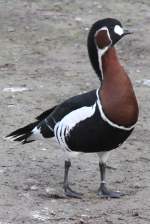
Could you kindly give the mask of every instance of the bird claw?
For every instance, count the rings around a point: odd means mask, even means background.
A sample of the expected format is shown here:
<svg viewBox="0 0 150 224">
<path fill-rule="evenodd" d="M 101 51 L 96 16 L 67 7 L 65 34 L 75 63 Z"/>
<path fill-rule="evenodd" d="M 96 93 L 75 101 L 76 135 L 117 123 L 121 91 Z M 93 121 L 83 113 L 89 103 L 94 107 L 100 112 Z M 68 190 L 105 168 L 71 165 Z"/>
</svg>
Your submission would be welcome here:
<svg viewBox="0 0 150 224">
<path fill-rule="evenodd" d="M 76 198 L 80 199 L 83 197 L 80 197 L 84 194 L 76 192 L 72 190 L 68 185 L 65 189 L 65 195 L 68 197 L 72 198 Z"/>
<path fill-rule="evenodd" d="M 125 194 L 119 191 L 111 191 L 107 189 L 105 185 L 101 185 L 97 193 L 97 195 L 103 198 L 121 198 L 119 197 L 125 196 Z"/>
</svg>

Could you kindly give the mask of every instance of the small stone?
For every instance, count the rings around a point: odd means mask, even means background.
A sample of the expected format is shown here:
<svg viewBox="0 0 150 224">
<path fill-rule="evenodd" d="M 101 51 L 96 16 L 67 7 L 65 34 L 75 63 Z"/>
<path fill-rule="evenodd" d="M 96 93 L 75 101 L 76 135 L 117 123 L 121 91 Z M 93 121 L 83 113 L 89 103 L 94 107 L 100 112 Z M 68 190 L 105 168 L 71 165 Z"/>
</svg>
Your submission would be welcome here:
<svg viewBox="0 0 150 224">
<path fill-rule="evenodd" d="M 46 193 L 47 194 L 41 194 L 42 196 L 54 199 L 57 199 L 64 198 L 64 196 L 60 195 L 60 193 L 56 191 L 56 189 L 48 187 L 45 189 Z"/>
<path fill-rule="evenodd" d="M 85 214 L 80 215 L 83 217 L 89 217 Z"/>
<path fill-rule="evenodd" d="M 85 224 L 86 222 L 82 219 L 80 219 L 79 222 L 79 224 Z"/>
<path fill-rule="evenodd" d="M 45 148 L 40 149 L 43 151 L 44 151 L 48 150 Z"/>
<path fill-rule="evenodd" d="M 34 191 L 38 190 L 38 186 L 34 185 L 30 186 L 30 188 L 33 192 Z"/>
<path fill-rule="evenodd" d="M 29 190 L 29 186 L 25 185 L 24 184 L 23 189 L 24 191 L 28 191 Z"/>
<path fill-rule="evenodd" d="M 8 27 L 8 32 L 15 32 L 15 28 L 11 27 Z"/>
<path fill-rule="evenodd" d="M 15 107 L 15 105 L 13 104 L 9 104 L 8 107 L 9 108 Z"/>
<path fill-rule="evenodd" d="M 50 213 L 52 216 L 56 216 L 56 213 L 52 210 L 51 209 Z"/>
<path fill-rule="evenodd" d="M 134 187 L 138 189 L 142 187 L 141 186 L 139 183 L 135 183 Z"/>
<path fill-rule="evenodd" d="M 134 211 L 132 215 L 133 216 L 137 217 L 138 215 L 139 217 L 139 213 L 136 211 Z"/>
<path fill-rule="evenodd" d="M 4 170 L 2 169 L 0 169 L 0 173 L 3 174 L 4 172 Z"/>
<path fill-rule="evenodd" d="M 82 18 L 80 17 L 76 17 L 75 20 L 77 22 L 81 22 L 82 20 Z"/>
<path fill-rule="evenodd" d="M 140 69 L 137 69 L 136 72 L 139 73 L 141 72 Z"/>
<path fill-rule="evenodd" d="M 85 27 L 85 31 L 89 31 L 89 27 Z"/>
</svg>

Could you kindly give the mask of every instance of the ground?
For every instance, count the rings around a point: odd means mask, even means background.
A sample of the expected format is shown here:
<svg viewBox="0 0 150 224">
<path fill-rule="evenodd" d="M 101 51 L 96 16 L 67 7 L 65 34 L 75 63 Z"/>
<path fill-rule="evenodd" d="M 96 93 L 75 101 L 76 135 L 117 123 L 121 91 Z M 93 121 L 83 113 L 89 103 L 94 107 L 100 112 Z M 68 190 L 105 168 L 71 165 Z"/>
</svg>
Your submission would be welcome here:
<svg viewBox="0 0 150 224">
<path fill-rule="evenodd" d="M 0 114 L 1 129 L 0 162 L 0 224 L 38 224 L 100 224 L 145 224 L 150 223 L 149 213 L 150 209 L 150 157 L 149 146 L 150 140 L 149 136 L 150 126 L 149 116 L 150 106 L 150 82 L 149 78 L 150 70 L 150 45 L 149 41 L 150 33 L 150 0 L 139 1 L 131 0 L 94 1 L 86 0 L 59 0 L 55 1 L 49 0 L 0 0 L 0 103 L 1 107 Z M 123 39 L 116 46 L 121 62 L 130 75 L 138 99 L 140 110 L 140 115 L 136 128 L 130 138 L 119 148 L 113 151 L 107 164 L 114 169 L 107 169 L 107 177 L 110 188 L 123 191 L 127 194 L 120 199 L 102 199 L 95 195 L 99 185 L 99 176 L 98 159 L 95 154 L 83 155 L 78 158 L 74 158 L 70 174 L 71 184 L 74 189 L 85 194 L 82 199 L 70 199 L 64 197 L 62 189 L 64 161 L 64 153 L 55 142 L 50 140 L 23 145 L 6 141 L 3 137 L 10 132 L 30 122 L 43 111 L 71 96 L 99 87 L 99 82 L 90 65 L 87 52 L 86 43 L 89 27 L 97 20 L 106 17 L 113 17 L 119 19 L 125 27 L 135 33 Z"/>
</svg>

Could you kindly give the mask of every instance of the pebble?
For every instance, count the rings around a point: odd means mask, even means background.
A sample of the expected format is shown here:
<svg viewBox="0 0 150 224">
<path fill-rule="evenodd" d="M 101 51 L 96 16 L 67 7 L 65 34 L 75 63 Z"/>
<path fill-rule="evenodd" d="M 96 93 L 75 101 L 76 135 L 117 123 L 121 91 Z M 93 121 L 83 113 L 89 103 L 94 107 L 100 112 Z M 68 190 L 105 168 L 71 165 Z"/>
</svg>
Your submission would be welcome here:
<svg viewBox="0 0 150 224">
<path fill-rule="evenodd" d="M 138 189 L 142 187 L 141 186 L 139 183 L 135 183 L 134 187 Z"/>
<path fill-rule="evenodd" d="M 46 195 L 43 195 L 46 197 L 56 199 L 64 198 L 64 196 L 62 196 L 58 191 L 57 193 L 56 189 L 48 187 L 44 190 L 46 191 Z"/>
<path fill-rule="evenodd" d="M 137 216 L 135 217 L 139 216 L 139 213 L 136 211 L 134 211 L 132 214 L 132 216 Z"/>
<path fill-rule="evenodd" d="M 81 22 L 82 20 L 82 18 L 80 17 L 76 17 L 75 20 L 77 22 Z"/>
<path fill-rule="evenodd" d="M 89 27 L 85 27 L 85 31 L 89 31 Z"/>
<path fill-rule="evenodd" d="M 38 190 L 38 186 L 34 185 L 30 186 L 30 189 L 33 191 L 37 191 Z"/>
<path fill-rule="evenodd" d="M 8 32 L 15 32 L 15 28 L 11 27 L 8 27 L 7 31 L 8 29 Z"/>
<path fill-rule="evenodd" d="M 2 90 L 5 92 L 19 92 L 28 91 L 29 89 L 25 87 L 7 87 Z"/>
<path fill-rule="evenodd" d="M 40 149 L 43 151 L 44 151 L 48 150 L 45 148 Z"/>
</svg>

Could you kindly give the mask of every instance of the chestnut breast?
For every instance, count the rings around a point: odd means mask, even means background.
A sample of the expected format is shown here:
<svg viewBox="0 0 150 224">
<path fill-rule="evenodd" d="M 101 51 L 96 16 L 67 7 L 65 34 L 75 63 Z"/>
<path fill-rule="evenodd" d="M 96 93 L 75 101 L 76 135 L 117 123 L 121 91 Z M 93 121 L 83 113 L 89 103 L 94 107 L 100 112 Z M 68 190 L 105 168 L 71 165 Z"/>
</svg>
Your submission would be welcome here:
<svg viewBox="0 0 150 224">
<path fill-rule="evenodd" d="M 119 125 L 123 126 L 128 127 L 135 124 L 138 118 L 138 112 L 139 114 L 138 106 L 135 94 L 130 80 L 127 74 L 122 67 L 119 62 L 114 48 L 110 48 L 102 58 L 102 66 L 104 79 L 103 79 L 100 91 L 100 97 L 103 109 L 105 114 L 110 120 Z"/>
</svg>

